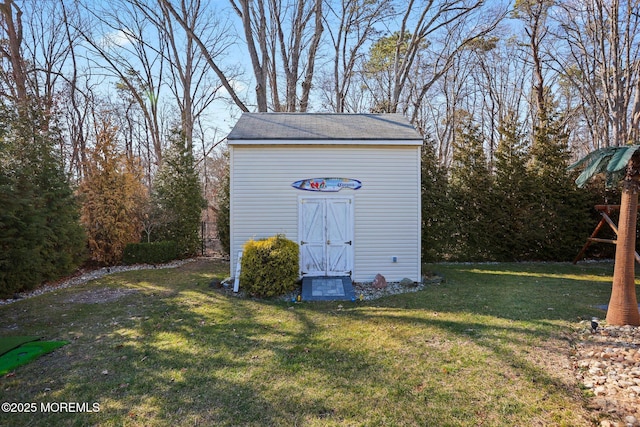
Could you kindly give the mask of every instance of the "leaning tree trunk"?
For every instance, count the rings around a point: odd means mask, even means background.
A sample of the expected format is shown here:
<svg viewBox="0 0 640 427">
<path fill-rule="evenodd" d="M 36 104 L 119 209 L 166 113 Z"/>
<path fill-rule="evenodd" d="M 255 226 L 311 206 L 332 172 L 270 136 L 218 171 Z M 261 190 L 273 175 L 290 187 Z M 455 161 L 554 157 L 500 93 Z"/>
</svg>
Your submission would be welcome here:
<svg viewBox="0 0 640 427">
<path fill-rule="evenodd" d="M 623 184 L 623 188 L 619 221 L 612 290 L 606 318 L 607 324 L 612 325 L 640 325 L 640 316 L 637 302 L 635 280 L 635 262 L 636 228 L 639 184 L 638 167 L 638 156 L 634 155 L 627 168 L 627 176 Z"/>
</svg>

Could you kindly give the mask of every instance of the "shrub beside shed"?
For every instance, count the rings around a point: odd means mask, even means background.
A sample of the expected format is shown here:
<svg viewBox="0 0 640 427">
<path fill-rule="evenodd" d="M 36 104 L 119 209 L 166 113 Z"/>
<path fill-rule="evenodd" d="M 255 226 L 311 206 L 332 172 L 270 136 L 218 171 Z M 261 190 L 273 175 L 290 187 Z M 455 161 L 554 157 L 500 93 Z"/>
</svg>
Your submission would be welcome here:
<svg viewBox="0 0 640 427">
<path fill-rule="evenodd" d="M 230 228 L 231 268 L 234 275 L 238 254 L 246 241 L 281 234 L 298 243 L 300 250 L 300 273 L 301 277 L 332 276 L 350 276 L 352 280 L 360 282 L 372 281 L 378 272 L 391 281 L 398 281 L 405 278 L 421 281 L 421 231 L 420 150 L 423 139 L 403 115 L 392 114 L 244 113 L 228 136 L 230 157 Z"/>
</svg>

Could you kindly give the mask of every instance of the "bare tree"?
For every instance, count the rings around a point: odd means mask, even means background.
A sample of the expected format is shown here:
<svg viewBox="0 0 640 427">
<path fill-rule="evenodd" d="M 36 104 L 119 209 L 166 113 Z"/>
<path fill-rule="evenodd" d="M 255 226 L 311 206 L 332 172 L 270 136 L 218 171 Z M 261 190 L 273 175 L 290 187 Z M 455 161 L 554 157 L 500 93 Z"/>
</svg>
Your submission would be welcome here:
<svg viewBox="0 0 640 427">
<path fill-rule="evenodd" d="M 450 66 L 456 54 L 475 38 L 484 36 L 494 29 L 504 16 L 505 10 L 490 11 L 484 7 L 484 1 L 454 0 L 429 1 L 422 5 L 414 0 L 410 0 L 401 16 L 399 30 L 393 34 L 395 45 L 392 53 L 390 98 L 385 110 L 389 112 L 398 112 L 403 93 L 416 73 L 420 73 L 422 81 L 412 88 L 417 94 L 413 103 L 412 123 L 416 121 L 416 114 L 427 93 L 434 83 L 439 80 Z M 408 112 L 408 106 L 404 105 L 404 112 Z"/>
<path fill-rule="evenodd" d="M 267 111 L 270 97 L 272 109 L 276 111 L 307 111 L 314 76 L 316 56 L 319 48 L 323 29 L 323 0 L 306 1 L 302 0 L 267 0 L 267 4 L 262 0 L 230 0 L 231 5 L 241 20 L 256 81 L 256 98 L 258 111 Z M 280 85 L 279 76 L 282 72 L 285 78 L 284 89 L 285 93 L 284 102 L 280 97 Z M 298 95 L 298 84 L 302 89 Z"/>
<path fill-rule="evenodd" d="M 336 112 L 357 111 L 357 107 L 349 104 L 348 97 L 356 78 L 358 62 L 364 57 L 366 44 L 381 33 L 375 28 L 393 15 L 391 0 L 340 0 L 332 1 L 328 0 L 325 7 L 325 24 L 331 40 L 332 54 L 331 64 L 332 72 L 326 80 L 329 84 L 325 93 L 330 106 Z"/>
<path fill-rule="evenodd" d="M 41 128 L 48 128 L 52 125 L 58 126 L 62 133 L 59 144 L 66 171 L 79 179 L 83 174 L 84 157 L 86 146 L 86 128 L 88 112 L 92 105 L 89 85 L 83 76 L 88 70 L 81 70 L 77 60 L 77 50 L 80 40 L 78 32 L 74 29 L 80 25 L 80 19 L 76 3 L 59 0 L 27 0 L 22 3 L 25 12 L 23 18 L 25 26 L 24 33 L 25 43 L 24 54 L 27 65 L 29 92 L 37 99 L 45 117 Z"/>
<path fill-rule="evenodd" d="M 79 38 L 71 23 L 77 21 L 78 17 L 77 9 L 70 10 L 61 0 L 62 18 L 64 23 L 63 32 L 69 47 L 70 72 L 67 73 L 68 77 L 64 99 L 68 101 L 61 105 L 61 110 L 67 113 L 62 115 L 66 121 L 67 137 L 70 150 L 63 159 L 67 164 L 67 170 L 79 180 L 85 175 L 85 167 L 87 163 L 86 151 L 87 133 L 87 120 L 89 116 L 90 107 L 93 103 L 93 95 L 89 83 L 88 75 L 83 77 L 84 90 L 80 88 L 80 73 L 76 50 L 76 43 Z"/>
<path fill-rule="evenodd" d="M 169 0 L 157 0 L 161 4 L 164 12 L 170 14 L 183 29 L 191 40 L 198 46 L 206 62 L 211 68 L 219 79 L 222 85 L 231 97 L 236 106 L 247 113 L 249 110 L 241 99 L 227 75 L 216 58 L 220 52 L 210 49 L 196 32 L 197 31 L 192 24 L 184 19 L 183 15 L 180 14 Z M 216 49 L 220 47 L 216 44 Z"/>
<path fill-rule="evenodd" d="M 2 73 L 5 86 L 9 93 L 3 94 L 10 97 L 20 106 L 26 104 L 28 95 L 27 90 L 27 74 L 23 56 L 22 57 L 23 33 L 22 10 L 17 6 L 13 0 L 4 0 L 0 5 L 0 28 L 6 41 L 0 45 L 0 58 L 4 62 L 8 62 L 10 71 L 7 73 Z"/>
<path fill-rule="evenodd" d="M 109 77 L 116 78 L 119 89 L 125 89 L 129 95 L 136 103 L 145 120 L 155 159 L 158 164 L 162 162 L 162 133 L 159 104 L 158 102 L 162 85 L 164 62 L 164 58 L 161 53 L 167 43 L 164 34 L 156 29 L 151 39 L 150 33 L 154 30 L 143 14 L 126 0 L 121 0 L 101 9 L 86 8 L 87 15 L 91 17 L 93 32 L 82 28 L 77 29 L 97 57 L 103 59 L 100 62 L 96 61 L 95 65 L 103 70 Z M 149 40 L 154 40 L 153 46 Z"/>
<path fill-rule="evenodd" d="M 535 108 L 534 112 L 535 118 L 533 125 L 543 126 L 548 117 L 548 109 L 549 101 L 546 97 L 547 90 L 546 86 L 543 63 L 543 49 L 542 45 L 549 34 L 547 28 L 547 21 L 549 10 L 553 5 L 553 0 L 517 0 L 514 10 L 513 16 L 520 19 L 524 23 L 524 28 L 527 38 L 526 42 L 529 49 L 529 53 L 533 66 L 533 95 Z"/>
<path fill-rule="evenodd" d="M 180 127 L 188 147 L 192 151 L 194 135 L 194 124 L 217 97 L 219 90 L 224 86 L 221 82 L 211 77 L 211 69 L 206 64 L 205 58 L 194 37 L 197 33 L 200 41 L 206 45 L 209 53 L 216 56 L 229 49 L 230 43 L 228 25 L 207 12 L 200 0 L 181 1 L 177 9 L 163 1 L 152 3 L 135 0 L 130 0 L 132 5 L 139 9 L 164 37 L 166 44 L 165 49 L 160 52 L 168 62 L 168 87 L 174 98 L 180 114 Z M 185 24 L 188 30 L 183 28 L 181 23 Z M 183 31 L 185 36 L 181 37 Z"/>
<path fill-rule="evenodd" d="M 528 109 L 528 84 L 531 74 L 519 52 L 519 44 L 515 38 L 503 37 L 496 36 L 486 38 L 480 38 L 468 46 L 469 57 L 469 65 L 472 70 L 470 77 L 475 88 L 474 94 L 477 98 L 475 116 L 488 140 L 486 144 L 488 150 L 487 157 L 492 167 L 496 148 L 501 137 L 499 129 L 505 122 L 518 123 L 524 127 L 525 119 Z M 465 109 L 474 110 L 470 103 Z M 524 134 L 525 129 L 519 129 Z"/>
<path fill-rule="evenodd" d="M 365 82 L 373 99 L 372 111 L 381 112 L 400 112 L 410 116 L 413 123 L 418 123 L 422 121 L 419 116 L 423 110 L 423 102 L 435 83 L 439 81 L 454 63 L 457 57 L 469 43 L 492 32 L 505 15 L 506 8 L 488 9 L 482 1 L 456 0 L 441 0 L 422 3 L 412 0 L 403 5 L 402 12 L 393 16 L 398 19 L 398 23 L 388 22 L 388 26 L 393 32 L 375 42 L 369 50 L 369 58 L 364 65 Z"/>
<path fill-rule="evenodd" d="M 29 0 L 22 3 L 25 10 L 24 55 L 27 60 L 30 90 L 41 103 L 47 117 L 52 116 L 57 94 L 65 84 L 68 61 L 77 40 L 77 35 L 70 31 L 67 24 L 69 19 L 73 19 L 67 13 L 64 3 L 59 0 L 47 0 L 41 1 Z"/>
<path fill-rule="evenodd" d="M 485 139 L 484 143 L 489 170 L 493 170 L 493 161 L 499 138 L 498 128 L 506 116 L 521 111 L 524 89 L 522 84 L 523 74 L 517 65 L 519 58 L 514 55 L 514 42 L 508 39 L 502 42 L 497 35 L 490 37 L 479 37 L 470 43 L 456 55 L 449 68 L 440 80 L 430 90 L 430 95 L 445 101 L 436 105 L 422 105 L 416 115 L 418 119 L 415 123 L 416 127 L 428 126 L 435 130 L 436 147 L 442 164 L 448 165 L 451 159 L 452 151 L 456 136 L 455 130 L 460 126 L 459 119 L 472 120 L 476 123 Z M 441 115 L 439 119 L 426 121 L 433 114 L 432 109 L 438 109 Z M 466 113 L 460 117 L 461 110 Z"/>
<path fill-rule="evenodd" d="M 594 140 L 594 148 L 601 146 L 620 146 L 632 141 L 638 141 L 640 120 L 640 27 L 640 2 L 636 0 L 619 1 L 588 0 L 579 2 L 562 2 L 558 4 L 556 17 L 560 25 L 558 31 L 558 39 L 566 41 L 557 55 L 557 66 L 562 70 L 563 74 L 578 90 L 585 106 L 585 117 L 589 122 Z"/>
</svg>

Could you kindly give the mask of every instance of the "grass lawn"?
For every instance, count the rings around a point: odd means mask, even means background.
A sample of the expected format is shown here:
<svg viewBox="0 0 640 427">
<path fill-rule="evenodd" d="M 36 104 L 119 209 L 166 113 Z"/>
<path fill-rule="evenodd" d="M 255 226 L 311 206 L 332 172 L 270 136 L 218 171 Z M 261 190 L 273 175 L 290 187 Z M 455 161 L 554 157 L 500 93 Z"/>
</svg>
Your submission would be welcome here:
<svg viewBox="0 0 640 427">
<path fill-rule="evenodd" d="M 242 299 L 208 288 L 210 280 L 228 275 L 228 263 L 201 260 L 176 269 L 131 271 L 0 307 L 0 335 L 40 335 L 49 340 L 67 340 L 71 343 L 0 379 L 0 402 L 36 403 L 38 411 L 30 414 L 0 413 L 0 426 L 171 426 L 175 425 L 306 426 L 356 425 L 377 426 L 505 426 L 592 425 L 595 416 L 584 409 L 582 390 L 573 380 L 568 360 L 571 331 L 579 320 L 605 314 L 592 306 L 608 302 L 612 264 L 453 264 L 424 266 L 447 278 L 441 285 L 429 285 L 423 291 L 363 302 L 289 303 L 283 301 Z M 41 404 L 71 402 L 99 404 L 99 411 L 77 413 L 41 412 Z"/>
</svg>

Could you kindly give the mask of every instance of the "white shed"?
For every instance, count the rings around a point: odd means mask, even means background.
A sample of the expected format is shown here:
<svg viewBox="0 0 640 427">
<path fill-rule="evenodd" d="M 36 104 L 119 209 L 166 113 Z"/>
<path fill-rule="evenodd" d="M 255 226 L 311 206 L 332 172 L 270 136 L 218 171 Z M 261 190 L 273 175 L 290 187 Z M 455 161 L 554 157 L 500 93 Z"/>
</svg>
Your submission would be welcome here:
<svg viewBox="0 0 640 427">
<path fill-rule="evenodd" d="M 282 234 L 300 245 L 300 273 L 301 277 L 322 276 L 349 276 L 355 282 L 370 282 L 379 272 L 389 281 L 398 281 L 404 278 L 421 281 L 421 189 L 420 152 L 422 137 L 401 114 L 244 113 L 228 136 L 230 156 L 230 225 L 231 267 L 233 276 L 238 254 L 246 241 Z"/>
</svg>

